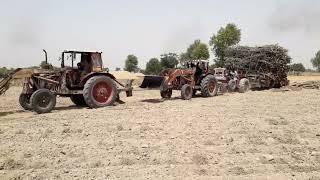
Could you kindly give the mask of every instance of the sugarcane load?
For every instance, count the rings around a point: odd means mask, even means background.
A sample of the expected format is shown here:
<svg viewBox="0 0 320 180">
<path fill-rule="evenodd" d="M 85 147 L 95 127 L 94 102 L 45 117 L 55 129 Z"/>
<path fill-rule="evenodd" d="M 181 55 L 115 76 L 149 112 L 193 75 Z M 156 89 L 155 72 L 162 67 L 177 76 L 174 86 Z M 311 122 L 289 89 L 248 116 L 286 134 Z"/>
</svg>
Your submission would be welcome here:
<svg viewBox="0 0 320 180">
<path fill-rule="evenodd" d="M 250 82 L 251 88 L 279 88 L 283 86 L 288 86 L 289 82 L 287 78 L 287 74 L 289 70 L 289 63 L 291 62 L 291 58 L 288 54 L 288 50 L 280 46 L 276 45 L 269 45 L 265 46 L 255 47 L 240 46 L 236 46 L 225 49 L 225 65 L 228 70 L 235 71 L 244 72 L 249 80 Z"/>
</svg>

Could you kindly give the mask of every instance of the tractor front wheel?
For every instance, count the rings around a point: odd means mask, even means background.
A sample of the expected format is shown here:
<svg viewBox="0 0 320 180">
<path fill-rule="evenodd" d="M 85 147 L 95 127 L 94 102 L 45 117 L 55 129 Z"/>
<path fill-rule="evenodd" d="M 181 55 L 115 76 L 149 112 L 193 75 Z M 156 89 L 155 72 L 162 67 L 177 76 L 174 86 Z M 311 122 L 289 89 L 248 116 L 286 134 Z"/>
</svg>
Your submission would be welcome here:
<svg viewBox="0 0 320 180">
<path fill-rule="evenodd" d="M 84 99 L 83 95 L 79 94 L 74 94 L 76 95 L 72 95 L 70 98 L 73 103 L 77 106 L 83 107 L 87 106 L 87 105 Z"/>
<path fill-rule="evenodd" d="M 188 84 L 186 84 L 182 86 L 181 91 L 181 96 L 183 100 L 190 100 L 192 98 L 193 94 L 193 88 Z"/>
<path fill-rule="evenodd" d="M 33 93 L 30 100 L 32 107 L 33 110 L 39 114 L 51 112 L 54 108 L 56 104 L 56 97 L 50 90 L 46 89 L 39 89 Z"/>
<path fill-rule="evenodd" d="M 216 78 L 212 75 L 207 75 L 201 82 L 201 93 L 203 97 L 212 97 L 217 95 L 218 88 L 218 84 Z"/>
<path fill-rule="evenodd" d="M 32 107 L 30 101 L 31 95 L 25 94 L 20 94 L 19 98 L 19 102 L 22 108 L 26 110 L 32 110 Z"/>
<path fill-rule="evenodd" d="M 91 108 L 97 108 L 102 107 L 109 106 L 114 104 L 117 98 L 118 93 L 117 92 L 117 87 L 114 81 L 110 78 L 106 76 L 96 76 L 91 78 L 86 82 L 86 83 L 84 87 L 83 94 L 84 99 L 87 105 Z"/>
<path fill-rule="evenodd" d="M 234 92 L 236 90 L 237 86 L 236 81 L 234 80 L 230 80 L 228 83 L 228 91 L 230 92 Z"/>
<path fill-rule="evenodd" d="M 240 93 L 244 93 L 250 90 L 250 83 L 248 79 L 244 78 L 240 80 L 239 85 L 239 91 Z"/>
<path fill-rule="evenodd" d="M 170 89 L 166 90 L 160 90 L 160 94 L 162 98 L 166 99 L 170 99 L 172 95 L 172 90 Z"/>
</svg>

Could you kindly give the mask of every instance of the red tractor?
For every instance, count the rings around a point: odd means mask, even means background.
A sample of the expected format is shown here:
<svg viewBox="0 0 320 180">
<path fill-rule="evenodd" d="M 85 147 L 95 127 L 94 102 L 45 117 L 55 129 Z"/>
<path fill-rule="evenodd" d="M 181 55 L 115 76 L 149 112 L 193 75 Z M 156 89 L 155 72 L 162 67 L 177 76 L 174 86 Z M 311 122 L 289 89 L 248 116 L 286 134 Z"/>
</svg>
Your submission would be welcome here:
<svg viewBox="0 0 320 180">
<path fill-rule="evenodd" d="M 56 96 L 65 97 L 69 97 L 73 103 L 79 106 L 87 106 L 91 108 L 98 108 L 113 105 L 119 96 L 120 91 L 125 91 L 128 96 L 132 96 L 132 92 L 131 81 L 124 85 L 117 81 L 115 77 L 107 71 L 104 71 L 101 55 L 101 52 L 69 51 L 65 51 L 62 53 L 61 64 L 61 68 L 40 69 L 38 72 L 34 72 L 30 77 L 25 78 L 23 90 L 20 96 L 19 101 L 22 107 L 27 110 L 32 110 L 38 113 L 47 113 L 54 109 L 56 102 Z M 45 50 L 46 61 L 47 63 L 47 54 Z"/>
<path fill-rule="evenodd" d="M 214 76 L 218 82 L 219 86 L 219 92 L 223 93 L 227 91 L 232 92 L 237 91 L 241 93 L 245 93 L 246 92 L 250 89 L 250 85 L 249 81 L 245 76 L 243 73 L 235 71 L 233 72 L 228 71 L 226 68 L 215 68 L 214 71 Z"/>
<path fill-rule="evenodd" d="M 172 90 L 181 90 L 181 95 L 182 99 L 187 100 L 191 99 L 193 95 L 195 95 L 197 91 L 201 91 L 202 97 L 211 97 L 217 95 L 218 86 L 217 81 L 213 73 L 210 73 L 208 66 L 210 61 L 197 60 L 193 61 L 190 61 L 185 64 L 187 68 L 185 69 L 167 69 L 162 72 L 162 74 L 164 77 L 163 81 L 160 87 L 160 93 L 162 98 L 171 98 L 172 94 Z"/>
</svg>

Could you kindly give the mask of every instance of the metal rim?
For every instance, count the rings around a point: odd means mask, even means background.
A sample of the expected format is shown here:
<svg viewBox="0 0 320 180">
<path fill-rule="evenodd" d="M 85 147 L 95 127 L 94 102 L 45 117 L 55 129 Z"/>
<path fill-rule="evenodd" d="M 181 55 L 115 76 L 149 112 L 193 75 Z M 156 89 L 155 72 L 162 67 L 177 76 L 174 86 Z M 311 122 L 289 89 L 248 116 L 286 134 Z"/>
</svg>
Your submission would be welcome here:
<svg viewBox="0 0 320 180">
<path fill-rule="evenodd" d="M 112 88 L 107 82 L 102 81 L 97 83 L 93 86 L 92 94 L 94 99 L 94 100 L 98 102 L 99 103 L 103 104 L 107 103 L 112 100 L 111 99 L 113 93 L 113 89 Z"/>
<path fill-rule="evenodd" d="M 37 103 L 39 107 L 44 108 L 45 108 L 50 104 L 51 100 L 50 96 L 44 94 L 42 95 L 38 98 L 38 102 Z"/>
</svg>

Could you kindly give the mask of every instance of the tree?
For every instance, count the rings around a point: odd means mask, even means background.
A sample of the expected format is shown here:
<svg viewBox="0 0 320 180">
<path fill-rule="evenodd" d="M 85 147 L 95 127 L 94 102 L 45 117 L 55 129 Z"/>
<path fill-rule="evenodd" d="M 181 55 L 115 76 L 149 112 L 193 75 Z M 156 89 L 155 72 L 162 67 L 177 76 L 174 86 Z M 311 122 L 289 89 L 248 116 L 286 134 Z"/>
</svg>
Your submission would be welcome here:
<svg viewBox="0 0 320 180">
<path fill-rule="evenodd" d="M 45 69 L 53 69 L 53 66 L 51 64 L 47 63 L 45 62 L 47 61 L 41 61 L 41 63 L 39 65 L 40 68 Z"/>
<path fill-rule="evenodd" d="M 314 68 L 318 69 L 316 70 L 320 72 L 320 49 L 316 54 L 314 58 L 311 59 L 311 62 Z"/>
<path fill-rule="evenodd" d="M 216 62 L 217 66 L 224 66 L 224 53 L 225 49 L 233 45 L 235 45 L 239 43 L 241 39 L 241 30 L 234 24 L 227 24 L 227 26 L 225 27 L 221 27 L 218 32 L 211 37 L 209 42 L 210 46 L 213 46 L 212 49 L 213 52 L 217 58 L 216 60 L 215 58 L 215 64 Z"/>
<path fill-rule="evenodd" d="M 160 62 L 162 67 L 165 68 L 174 68 L 178 65 L 179 61 L 178 63 L 178 58 L 177 54 L 173 53 L 169 53 L 161 55 L 161 60 Z"/>
<path fill-rule="evenodd" d="M 306 70 L 303 64 L 301 63 L 294 63 L 296 64 L 292 64 L 289 66 L 290 70 L 290 71 L 301 72 L 305 72 Z"/>
<path fill-rule="evenodd" d="M 152 58 L 152 60 L 151 58 L 147 64 L 146 63 L 146 68 L 145 73 L 151 75 L 151 74 L 154 75 L 158 75 L 162 69 L 160 61 L 156 58 Z"/>
<path fill-rule="evenodd" d="M 0 70 L 0 78 L 2 78 L 10 71 L 5 67 L 1 67 Z"/>
<path fill-rule="evenodd" d="M 189 46 L 186 52 L 181 54 L 180 57 L 180 63 L 187 60 L 205 60 L 209 59 L 210 55 L 209 54 L 209 50 L 207 45 L 203 43 L 202 44 L 200 40 L 195 40 L 194 43 Z"/>
<path fill-rule="evenodd" d="M 138 60 L 136 56 L 132 55 L 128 55 L 126 60 L 125 63 L 125 67 L 124 69 L 125 71 L 134 72 L 138 70 Z"/>
</svg>

